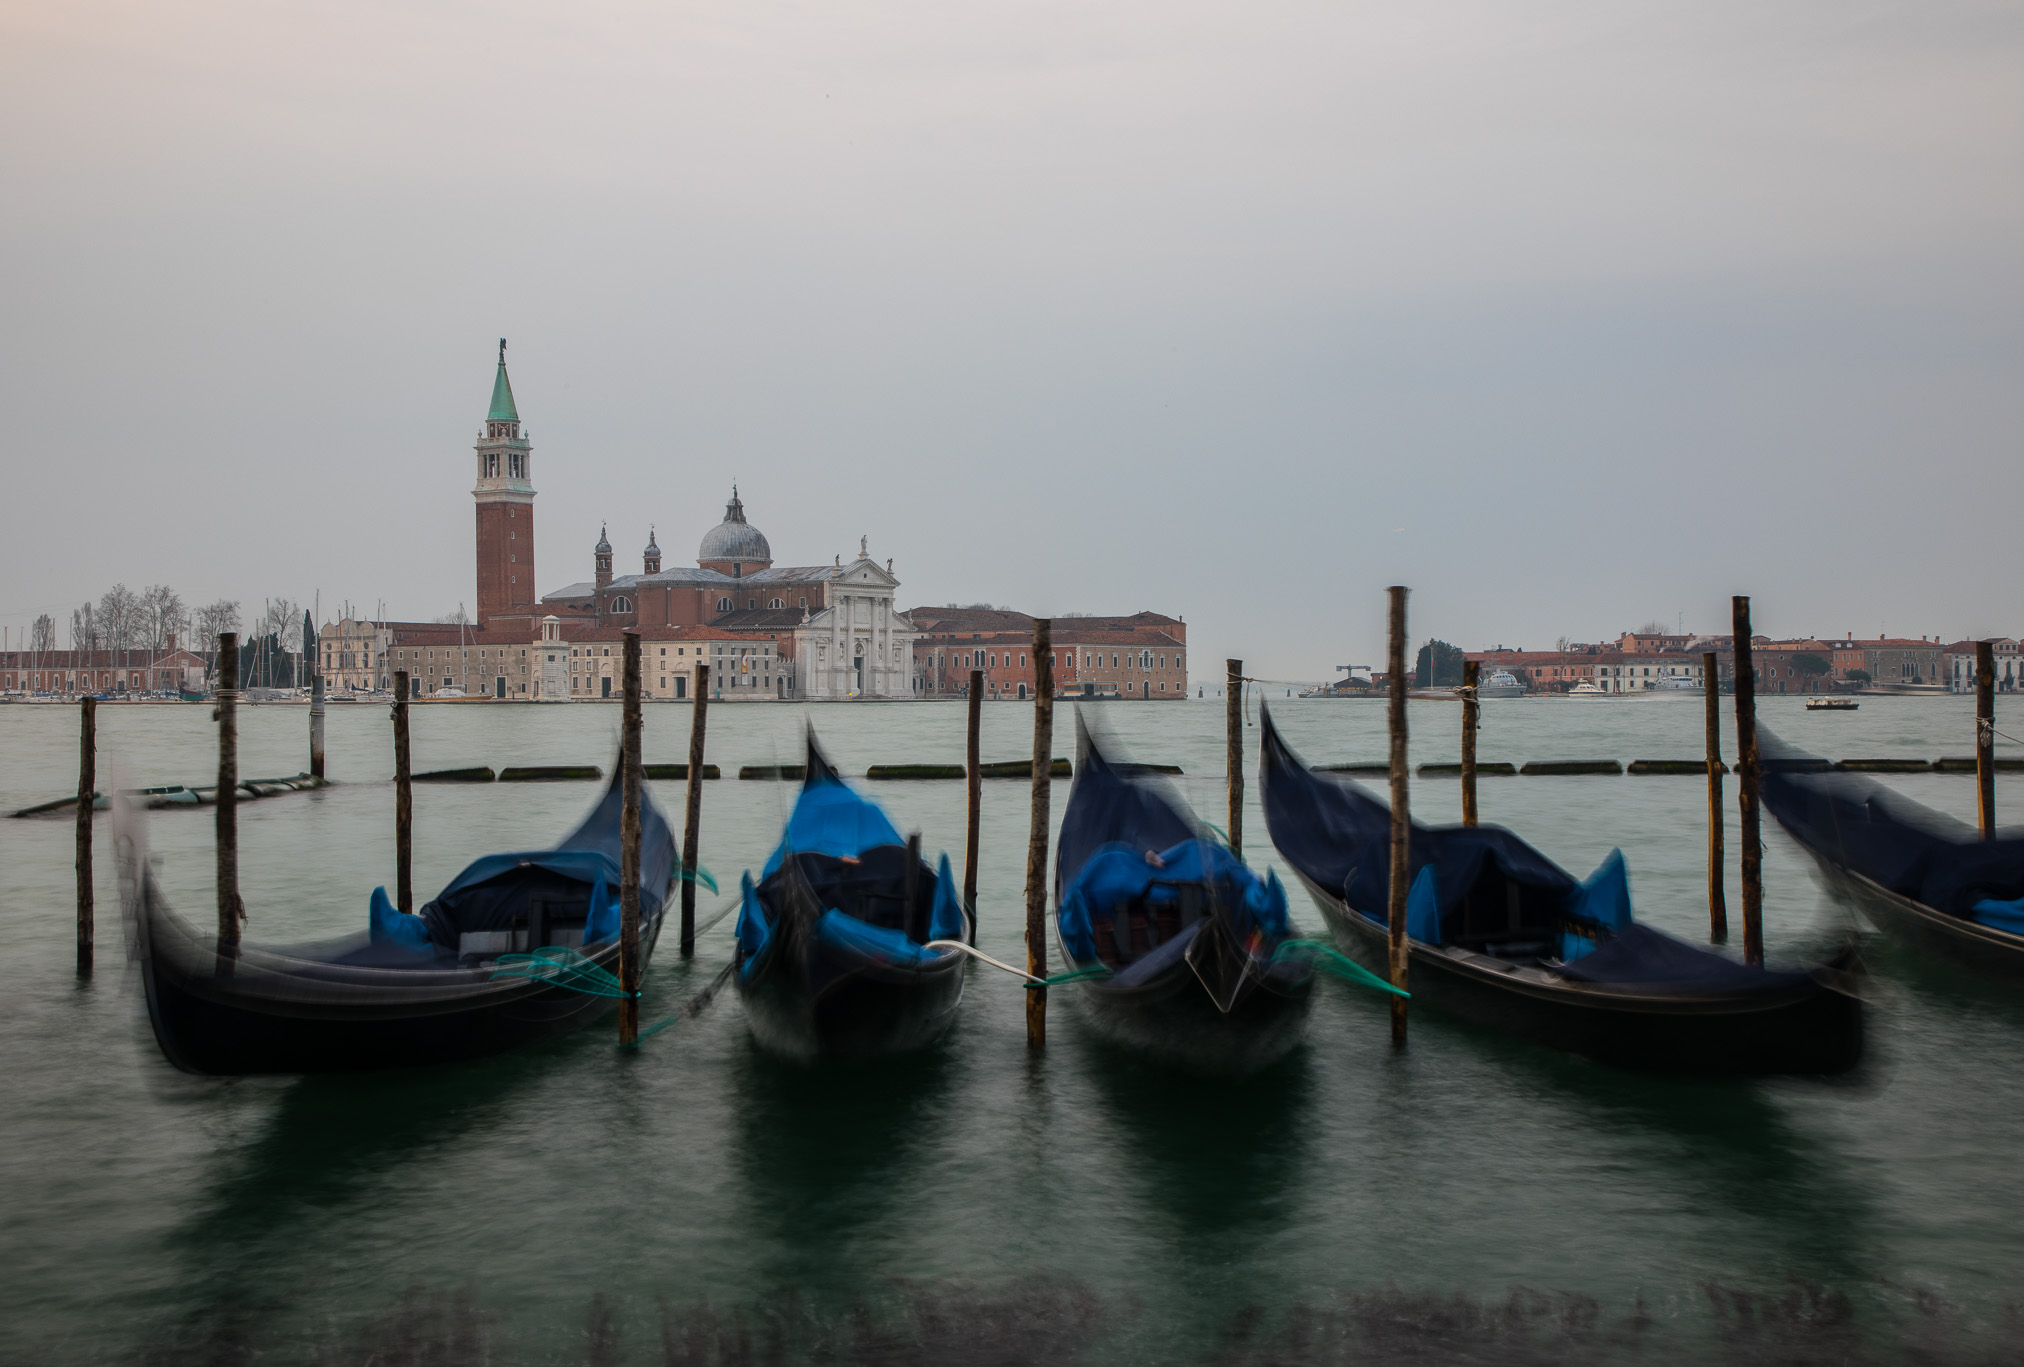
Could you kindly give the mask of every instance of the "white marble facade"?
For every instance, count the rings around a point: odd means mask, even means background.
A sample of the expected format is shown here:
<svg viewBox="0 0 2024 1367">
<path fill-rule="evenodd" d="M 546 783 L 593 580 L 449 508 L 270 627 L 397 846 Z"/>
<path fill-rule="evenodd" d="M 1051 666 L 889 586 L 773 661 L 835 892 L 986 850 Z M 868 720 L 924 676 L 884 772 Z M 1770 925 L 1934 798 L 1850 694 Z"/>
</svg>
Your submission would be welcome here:
<svg viewBox="0 0 2024 1367">
<path fill-rule="evenodd" d="M 794 630 L 794 695 L 807 701 L 912 698 L 913 692 L 911 660 L 918 633 L 909 619 L 893 607 L 898 582 L 891 572 L 862 553 L 850 566 L 838 566 L 828 586 L 829 606 L 812 614 Z"/>
</svg>

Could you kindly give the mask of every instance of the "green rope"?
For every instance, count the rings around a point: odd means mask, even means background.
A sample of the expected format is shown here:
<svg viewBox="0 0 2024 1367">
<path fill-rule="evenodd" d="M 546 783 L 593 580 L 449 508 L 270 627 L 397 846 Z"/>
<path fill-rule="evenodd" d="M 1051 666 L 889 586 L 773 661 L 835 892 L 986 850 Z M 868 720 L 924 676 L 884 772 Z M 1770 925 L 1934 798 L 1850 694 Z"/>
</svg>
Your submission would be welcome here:
<svg viewBox="0 0 2024 1367">
<path fill-rule="evenodd" d="M 516 977 L 543 982 L 589 995 L 618 998 L 629 995 L 616 975 L 598 965 L 575 948 L 567 946 L 545 946 L 532 953 L 500 955 L 492 975 L 493 979 Z"/>
<path fill-rule="evenodd" d="M 1028 981 L 1023 985 L 1030 991 L 1089 979 L 1110 977 L 1113 971 L 1106 966 L 1097 965 L 1092 967 L 1068 971 L 1051 976 L 1039 981 Z"/>
<path fill-rule="evenodd" d="M 1314 939 L 1290 939 L 1277 946 L 1272 957 L 1274 961 L 1300 954 L 1308 954 L 1316 965 L 1348 981 L 1407 998 L 1412 995 L 1377 976 L 1339 951 L 1329 941 Z"/>
<path fill-rule="evenodd" d="M 699 883 L 707 887 L 713 895 L 719 893 L 718 884 L 708 869 L 699 865 L 693 871 L 683 868 L 678 868 L 677 875 L 680 880 Z"/>
</svg>

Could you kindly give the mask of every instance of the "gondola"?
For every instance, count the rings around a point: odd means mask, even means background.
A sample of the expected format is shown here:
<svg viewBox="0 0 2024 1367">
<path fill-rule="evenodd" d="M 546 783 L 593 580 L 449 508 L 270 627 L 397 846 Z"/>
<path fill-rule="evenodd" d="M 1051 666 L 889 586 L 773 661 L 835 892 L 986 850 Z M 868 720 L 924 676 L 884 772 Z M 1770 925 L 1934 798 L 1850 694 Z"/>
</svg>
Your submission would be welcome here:
<svg viewBox="0 0 2024 1367">
<path fill-rule="evenodd" d="M 1862 1004 L 1843 989 L 1848 958 L 1812 972 L 1774 971 L 1751 967 L 1634 922 L 1622 856 L 1614 851 L 1592 879 L 1580 883 L 1510 831 L 1499 827 L 1430 827 L 1414 822 L 1411 833 L 1408 914 L 1409 984 L 1415 1001 L 1502 1031 L 1619 1066 L 1664 1072 L 1756 1075 L 1839 1072 L 1857 1064 L 1862 1046 Z M 1285 743 L 1265 711 L 1260 792 L 1271 837 L 1313 895 L 1341 946 L 1380 970 L 1387 956 L 1390 808 L 1350 779 L 1308 769 Z"/>
<path fill-rule="evenodd" d="M 782 838 L 755 883 L 749 872 L 743 876 L 731 975 L 756 1041 L 771 1051 L 801 1059 L 892 1054 L 924 1047 L 948 1029 L 962 1000 L 964 952 L 953 946 L 967 937 L 969 922 L 945 854 L 934 869 L 921 860 L 918 837 L 904 840 L 880 808 L 850 788 L 823 754 L 810 732 L 804 782 Z"/>
<path fill-rule="evenodd" d="M 2024 832 L 2013 831 L 1984 842 L 1974 828 L 1903 796 L 1866 777 L 1838 770 L 1760 730 L 1763 758 L 1762 792 L 1766 809 L 1815 860 L 1827 885 L 1894 941 L 1992 978 L 2024 984 Z"/>
<path fill-rule="evenodd" d="M 220 964 L 215 933 L 200 930 L 169 906 L 146 858 L 144 832 L 131 808 L 121 812 L 121 897 L 131 953 L 138 962 L 152 1031 L 166 1058 L 181 1070 L 209 1074 L 315 1073 L 442 1064 L 498 1054 L 583 1026 L 612 1007 L 613 998 L 570 988 L 617 972 L 621 789 L 616 776 L 588 818 L 553 849 L 488 855 L 470 864 L 415 916 L 398 913 L 375 889 L 367 931 L 299 946 L 242 942 L 235 957 Z M 674 838 L 651 794 L 642 790 L 640 882 L 642 961 L 650 957 L 676 863 Z"/>
<path fill-rule="evenodd" d="M 1057 940 L 1071 971 L 1086 974 L 1077 984 L 1090 1023 L 1105 1039 L 1171 1066 L 1227 1076 L 1247 1076 L 1278 1060 L 1299 1043 L 1305 1028 L 1314 976 L 1312 953 L 1281 953 L 1295 937 L 1284 890 L 1274 873 L 1261 879 L 1195 818 L 1164 779 L 1107 760 L 1079 721 L 1078 759 L 1058 842 L 1055 886 Z"/>
</svg>

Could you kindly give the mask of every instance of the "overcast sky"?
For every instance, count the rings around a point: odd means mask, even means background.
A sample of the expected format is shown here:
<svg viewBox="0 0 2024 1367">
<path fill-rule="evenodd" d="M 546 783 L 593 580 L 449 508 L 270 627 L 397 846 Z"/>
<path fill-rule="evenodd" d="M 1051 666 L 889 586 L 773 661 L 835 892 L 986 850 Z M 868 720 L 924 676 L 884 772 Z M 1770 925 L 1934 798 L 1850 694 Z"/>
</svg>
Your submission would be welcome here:
<svg viewBox="0 0 2024 1367">
<path fill-rule="evenodd" d="M 987 601 L 1041 613 L 1158 610 L 1186 617 L 1198 675 L 1227 653 L 1284 678 L 1380 658 L 1385 584 L 1413 585 L 1413 632 L 1473 647 L 1603 639 L 1652 618 L 1719 630 L 1732 592 L 1751 594 L 1770 633 L 2023 634 L 2024 7 L 1951 3 L 1193 3 L 1189 1 L 737 3 L 24 3 L 0 7 L 0 441 L 0 621 L 14 630 L 124 583 L 170 582 L 191 601 L 283 595 L 429 618 L 473 602 L 472 454 L 502 334 L 534 453 L 540 587 L 586 579 L 601 521 L 630 571 L 653 523 L 670 563 L 690 560 L 735 480 L 781 564 L 826 563 L 865 536 L 902 579 L 902 604 Z"/>
</svg>

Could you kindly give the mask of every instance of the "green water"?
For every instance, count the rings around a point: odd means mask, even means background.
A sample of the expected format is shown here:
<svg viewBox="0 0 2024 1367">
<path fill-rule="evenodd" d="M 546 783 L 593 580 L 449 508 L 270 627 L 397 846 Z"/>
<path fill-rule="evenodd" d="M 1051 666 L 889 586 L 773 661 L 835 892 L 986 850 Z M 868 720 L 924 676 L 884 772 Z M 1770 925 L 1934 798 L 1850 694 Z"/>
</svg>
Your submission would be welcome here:
<svg viewBox="0 0 2024 1367">
<path fill-rule="evenodd" d="M 337 1078 L 217 1080 L 177 1075 L 155 1050 L 121 946 L 101 823 L 99 974 L 83 986 L 71 974 L 72 824 L 0 819 L 4 1058 L 1 1361 L 40 1362 L 1360 1361 L 1893 1358 L 1915 1344 L 1938 1360 L 1980 1360 L 2004 1343 L 2024 1261 L 2024 1008 L 1869 939 L 1877 998 L 1864 1070 L 1838 1082 L 1686 1083 L 1615 1072 L 1420 1013 L 1406 1051 L 1390 1050 L 1381 1000 L 1327 981 L 1303 1048 L 1273 1072 L 1236 1087 L 1170 1076 L 1104 1053 L 1081 1028 L 1071 988 L 1054 993 L 1047 1052 L 1028 1055 L 1017 986 L 980 969 L 952 1034 L 926 1055 L 871 1067 L 790 1067 L 755 1051 L 733 994 L 625 1056 L 604 1028 L 482 1066 Z M 242 808 L 242 882 L 253 938 L 293 939 L 362 925 L 371 886 L 393 877 L 391 743 L 384 706 L 331 708 L 329 789 Z M 1579 875 L 1622 846 L 1640 918 L 1688 936 L 1705 933 L 1703 781 L 1693 777 L 1485 779 L 1483 819 L 1510 824 Z M 709 758 L 725 767 L 795 759 L 810 716 L 840 766 L 961 759 L 959 704 L 715 708 Z M 1700 753 L 1700 699 L 1488 702 L 1482 758 L 1692 758 Z M 418 787 L 415 883 L 424 898 L 476 854 L 551 840 L 587 807 L 594 788 L 580 784 Z M 611 762 L 615 707 L 418 707 L 416 767 Z M 1794 700 L 1765 700 L 1766 724 L 1830 757 L 1965 754 L 1973 731 L 1967 699 L 1870 699 L 1854 714 L 1805 715 Z M 216 760 L 208 707 L 102 708 L 103 764 L 117 754 L 127 784 L 210 781 Z M 1102 711 L 1137 759 L 1183 765 L 1186 795 L 1221 822 L 1223 709 L 1213 700 Z M 1027 788 L 985 785 L 979 944 L 1002 958 L 1019 954 Z M 0 706 L 0 809 L 75 787 L 75 708 Z M 728 889 L 775 841 L 792 786 L 727 780 L 706 785 L 702 858 Z M 1768 834 L 1766 943 L 1775 962 L 1829 943 L 1844 925 L 1787 839 Z M 1381 707 L 1277 700 L 1288 739 L 1316 763 L 1383 756 Z M 210 813 L 169 811 L 149 824 L 167 895 L 200 922 L 212 915 Z M 899 824 L 961 857 L 962 785 L 916 781 L 874 787 Z M 244 712 L 242 774 L 304 768 L 305 710 L 269 706 Z M 728 921 L 684 965 L 666 939 L 647 984 L 646 1017 L 663 1015 L 729 958 Z M 985 708 L 985 759 L 1029 754 L 1031 709 L 1010 702 Z M 1453 757 L 1457 716 L 1452 704 L 1414 703 L 1415 761 Z M 1890 781 L 1922 802 L 1971 818 L 1972 780 L 1924 774 Z M 647 711 L 646 759 L 686 759 L 686 708 Z M 1414 785 L 1416 815 L 1453 820 L 1458 786 L 1435 778 Z M 1244 841 L 1254 865 L 1275 864 L 1251 783 Z M 2024 782 L 2003 778 L 1999 809 L 2019 811 Z M 1998 726 L 2023 735 L 2024 713 L 2004 699 Z"/>
</svg>

